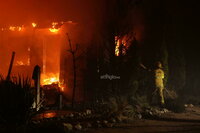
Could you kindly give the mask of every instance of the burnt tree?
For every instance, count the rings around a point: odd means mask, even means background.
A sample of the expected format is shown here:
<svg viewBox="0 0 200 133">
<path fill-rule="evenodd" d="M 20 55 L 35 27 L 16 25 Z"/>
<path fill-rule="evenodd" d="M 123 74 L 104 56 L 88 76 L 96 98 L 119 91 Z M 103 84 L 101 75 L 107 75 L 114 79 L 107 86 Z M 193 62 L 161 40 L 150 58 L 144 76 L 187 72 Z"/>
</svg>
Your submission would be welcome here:
<svg viewBox="0 0 200 133">
<path fill-rule="evenodd" d="M 72 98 L 71 103 L 72 101 L 71 105 L 73 109 L 74 106 L 75 99 L 76 85 L 77 74 L 76 71 L 76 54 L 78 49 L 78 45 L 77 44 L 75 49 L 72 48 L 72 46 L 71 41 L 68 34 L 67 35 L 69 46 L 70 49 L 68 51 L 72 56 L 73 70 L 73 78 L 74 76 L 73 83 L 73 87 Z"/>
</svg>

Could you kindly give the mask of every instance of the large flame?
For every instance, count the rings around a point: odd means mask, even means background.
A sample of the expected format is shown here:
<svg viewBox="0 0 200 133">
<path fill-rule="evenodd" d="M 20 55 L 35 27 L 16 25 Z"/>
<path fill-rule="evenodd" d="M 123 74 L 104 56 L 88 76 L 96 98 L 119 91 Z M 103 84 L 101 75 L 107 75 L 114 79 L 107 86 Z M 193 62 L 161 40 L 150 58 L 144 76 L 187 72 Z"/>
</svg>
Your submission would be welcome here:
<svg viewBox="0 0 200 133">
<path fill-rule="evenodd" d="M 65 88 L 64 84 L 62 83 L 64 82 L 59 81 L 59 73 L 53 74 L 55 73 L 49 73 L 47 74 L 42 74 L 41 77 L 41 84 L 44 85 L 48 85 L 57 84 L 61 92 L 64 92 Z"/>
<path fill-rule="evenodd" d="M 50 85 L 54 83 L 57 84 L 59 83 L 59 75 L 57 72 L 56 74 L 52 73 L 47 73 L 49 74 L 42 74 L 41 77 L 41 84 L 44 85 Z"/>
</svg>

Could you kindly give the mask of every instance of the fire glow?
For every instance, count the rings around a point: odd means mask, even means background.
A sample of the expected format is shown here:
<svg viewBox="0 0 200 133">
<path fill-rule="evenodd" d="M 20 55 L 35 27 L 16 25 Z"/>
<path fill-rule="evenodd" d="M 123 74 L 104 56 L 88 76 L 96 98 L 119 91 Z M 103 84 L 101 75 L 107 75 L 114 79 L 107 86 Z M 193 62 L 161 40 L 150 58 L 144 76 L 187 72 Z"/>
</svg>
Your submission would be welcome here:
<svg viewBox="0 0 200 133">
<path fill-rule="evenodd" d="M 51 73 L 47 74 L 46 75 L 44 74 L 43 73 L 41 79 L 42 77 L 41 81 L 42 83 L 40 84 L 44 85 L 48 85 L 57 84 L 61 92 L 63 92 L 65 89 L 64 85 L 61 81 L 60 83 L 59 77 L 59 73 L 55 74 Z"/>
<path fill-rule="evenodd" d="M 115 36 L 115 55 L 118 56 L 119 56 L 119 49 L 120 43 L 118 37 L 119 36 Z"/>
<path fill-rule="evenodd" d="M 126 54 L 126 50 L 128 47 L 128 42 L 132 39 L 129 39 L 129 37 L 125 35 L 126 36 L 121 37 L 117 36 L 115 36 L 115 54 L 116 56 L 125 55 Z"/>
<path fill-rule="evenodd" d="M 52 28 L 49 28 L 49 31 L 53 33 L 58 33 L 60 29 L 58 28 L 56 28 L 58 24 L 58 22 L 53 22 L 52 24 Z"/>
<path fill-rule="evenodd" d="M 55 83 L 56 84 L 60 83 L 59 82 L 59 74 L 58 73 L 56 74 L 51 73 L 47 74 L 42 74 L 41 78 L 42 78 L 41 82 L 43 82 L 40 84 L 45 85 L 50 85 Z"/>
<path fill-rule="evenodd" d="M 60 29 L 50 28 L 49 31 L 53 33 L 57 33 L 59 30 Z"/>
<path fill-rule="evenodd" d="M 13 26 L 10 26 L 9 29 L 11 31 L 22 31 L 23 27 L 22 25 L 22 27 L 18 26 L 17 27 Z"/>
<path fill-rule="evenodd" d="M 33 28 L 37 27 L 37 24 L 33 22 L 32 25 Z"/>
<path fill-rule="evenodd" d="M 26 63 L 22 61 L 16 61 L 16 66 L 29 66 L 31 64 L 27 63 Z"/>
<path fill-rule="evenodd" d="M 3 31 L 10 31 L 15 32 L 13 31 L 17 32 L 16 31 L 20 32 L 25 30 L 25 29 L 30 27 L 30 23 L 28 27 L 25 23 L 25 25 L 17 26 L 9 25 L 11 26 L 5 27 L 0 27 L 0 30 Z M 52 26 L 47 29 L 52 33 L 58 33 L 60 31 L 60 27 L 66 22 L 60 21 L 62 22 L 52 22 L 51 24 Z M 38 24 L 34 22 L 32 22 L 31 25 L 32 28 L 37 28 L 38 26 Z M 72 23 L 70 24 L 74 23 L 72 21 L 68 21 L 67 23 Z"/>
<path fill-rule="evenodd" d="M 2 27 L 0 27 L 0 31 L 5 34 L 3 35 L 5 36 L 9 36 L 9 38 L 15 38 L 10 40 L 2 39 L 2 40 L 4 44 L 12 44 L 14 48 L 13 49 L 17 54 L 17 59 L 14 63 L 13 66 L 17 68 L 13 71 L 14 74 L 21 73 L 26 74 L 31 77 L 32 71 L 32 69 L 36 64 L 40 66 L 42 71 L 40 80 L 41 86 L 54 84 L 58 85 L 60 91 L 66 91 L 66 85 L 61 82 L 59 78 L 60 60 L 60 52 L 61 40 L 60 36 L 56 35 L 61 31 L 65 30 L 63 27 L 67 25 L 68 26 L 76 24 L 71 21 L 63 22 L 65 21 L 57 22 L 40 23 L 33 21 L 30 22 L 17 25 L 13 24 Z M 5 73 L 6 67 L 1 70 L 3 71 L 3 75 L 6 75 L 6 71 Z M 5 52 L 10 52 L 9 49 L 5 49 L 8 50 Z M 53 62 L 51 61 L 54 60 Z"/>
</svg>

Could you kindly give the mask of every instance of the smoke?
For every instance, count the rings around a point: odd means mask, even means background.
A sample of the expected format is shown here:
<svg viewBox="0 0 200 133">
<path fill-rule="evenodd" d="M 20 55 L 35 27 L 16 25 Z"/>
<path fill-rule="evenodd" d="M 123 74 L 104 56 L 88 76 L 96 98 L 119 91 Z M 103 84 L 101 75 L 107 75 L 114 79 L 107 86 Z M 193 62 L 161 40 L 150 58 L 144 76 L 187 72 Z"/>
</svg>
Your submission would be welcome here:
<svg viewBox="0 0 200 133">
<path fill-rule="evenodd" d="M 5 1 L 1 1 L 0 4 L 0 10 L 1 14 L 0 15 L 1 25 L 4 24 L 24 24 L 25 22 L 34 21 L 44 22 L 45 21 L 73 20 L 78 21 L 90 21 L 92 17 L 97 16 L 95 15 L 99 16 L 97 12 L 98 12 L 104 8 L 101 5 L 102 1 L 84 0 L 9 0 Z"/>
<path fill-rule="evenodd" d="M 75 39 L 79 38 L 80 42 L 82 41 L 84 43 L 87 41 L 91 40 L 92 33 L 94 33 L 95 29 L 95 24 L 99 19 L 103 6 L 101 1 L 85 0 L 8 0 L 4 1 L 0 1 L 0 28 L 5 28 L 5 27 L 9 28 L 9 26 L 22 26 L 20 25 L 30 26 L 31 23 L 34 22 L 38 23 L 38 26 L 48 28 L 52 22 L 69 21 L 77 22 L 79 25 L 79 30 L 81 31 L 80 35 Z M 32 43 L 30 37 L 32 33 L 25 33 L 28 35 L 22 35 L 23 37 L 30 36 L 25 39 L 17 39 L 18 35 L 14 35 L 14 41 L 12 36 L 2 32 L 0 36 L 1 40 L 0 45 L 1 57 L 7 57 L 6 61 L 2 60 L 0 62 L 8 62 L 9 58 L 10 51 L 14 50 L 18 47 L 22 48 L 27 50 L 28 44 Z M 11 37 L 9 40 L 9 36 Z M 18 52 L 21 53 L 21 51 Z"/>
</svg>

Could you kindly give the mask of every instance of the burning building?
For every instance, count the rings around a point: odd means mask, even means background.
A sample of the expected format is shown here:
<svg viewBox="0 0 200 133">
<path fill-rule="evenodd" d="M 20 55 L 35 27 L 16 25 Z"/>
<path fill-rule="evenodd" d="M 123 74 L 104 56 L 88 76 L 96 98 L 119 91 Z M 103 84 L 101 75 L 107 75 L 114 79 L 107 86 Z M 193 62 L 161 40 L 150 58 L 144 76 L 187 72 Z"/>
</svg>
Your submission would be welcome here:
<svg viewBox="0 0 200 133">
<path fill-rule="evenodd" d="M 31 78 L 33 71 L 34 66 L 39 65 L 41 68 L 41 85 L 45 85 L 58 84 L 61 88 L 64 93 L 67 97 L 71 97 L 71 91 L 73 79 L 73 72 L 71 67 L 72 61 L 72 57 L 68 51 L 69 47 L 68 40 L 66 34 L 67 33 L 69 34 L 71 42 L 73 45 L 77 44 L 79 39 L 77 38 L 81 36 L 80 28 L 77 24 L 71 21 L 66 22 L 53 22 L 48 24 L 44 24 L 30 23 L 29 25 L 2 27 L 0 33 L 0 42 L 1 46 L 0 51 L 0 73 L 5 77 L 7 73 L 9 67 L 10 59 L 12 51 L 15 51 L 16 57 L 14 61 L 12 73 L 12 77 L 21 76 L 26 77 L 26 76 Z M 80 78 L 77 80 L 80 85 L 79 80 L 81 83 Z"/>
</svg>

